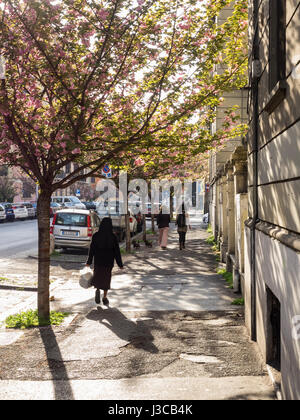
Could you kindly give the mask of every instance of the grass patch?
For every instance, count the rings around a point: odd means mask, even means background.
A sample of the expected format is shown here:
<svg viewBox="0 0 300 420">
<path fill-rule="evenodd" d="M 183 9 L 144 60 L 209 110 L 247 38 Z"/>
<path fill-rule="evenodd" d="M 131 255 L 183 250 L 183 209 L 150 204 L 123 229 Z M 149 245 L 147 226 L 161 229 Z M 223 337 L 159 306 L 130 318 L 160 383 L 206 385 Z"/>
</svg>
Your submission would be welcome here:
<svg viewBox="0 0 300 420">
<path fill-rule="evenodd" d="M 216 245 L 214 236 L 212 235 L 210 236 L 206 239 L 206 242 L 211 245 Z"/>
<path fill-rule="evenodd" d="M 150 230 L 146 230 L 146 234 L 151 234 L 149 235 L 154 234 L 157 232 L 151 230 L 150 228 Z"/>
<path fill-rule="evenodd" d="M 230 289 L 233 289 L 233 277 L 232 273 L 228 272 L 224 269 L 218 269 L 217 272 L 217 274 L 222 275 L 223 279 L 224 278 Z"/>
<path fill-rule="evenodd" d="M 61 254 L 62 253 L 55 250 L 51 253 L 51 256 L 60 256 Z"/>
<path fill-rule="evenodd" d="M 212 228 L 210 224 L 209 224 L 206 231 L 209 233 L 212 233 Z"/>
<path fill-rule="evenodd" d="M 5 277 L 0 276 L 0 282 L 3 281 L 8 281 L 9 279 Z"/>
<path fill-rule="evenodd" d="M 219 262 L 221 260 L 219 248 L 218 241 L 217 243 L 213 234 L 206 239 L 206 242 L 210 245 L 212 250 L 216 256 L 216 261 Z"/>
<path fill-rule="evenodd" d="M 231 304 L 232 305 L 244 306 L 244 298 L 238 298 L 234 300 L 233 300 Z"/>
<path fill-rule="evenodd" d="M 52 311 L 50 313 L 50 322 L 38 320 L 38 310 L 29 310 L 18 314 L 11 315 L 5 319 L 5 324 L 6 328 L 24 329 L 29 328 L 40 326 L 53 325 L 59 325 L 63 322 L 64 318 L 70 314 L 68 313 L 64 313 Z"/>
</svg>

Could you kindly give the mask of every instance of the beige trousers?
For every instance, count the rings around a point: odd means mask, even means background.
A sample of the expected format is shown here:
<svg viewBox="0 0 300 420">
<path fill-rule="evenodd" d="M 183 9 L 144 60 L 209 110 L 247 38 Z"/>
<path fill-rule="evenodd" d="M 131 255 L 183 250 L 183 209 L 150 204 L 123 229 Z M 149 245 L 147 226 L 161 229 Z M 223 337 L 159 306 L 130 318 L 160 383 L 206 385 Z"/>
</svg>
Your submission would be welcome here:
<svg viewBox="0 0 300 420">
<path fill-rule="evenodd" d="M 164 227 L 166 228 L 160 228 L 159 231 L 159 244 L 161 247 L 165 247 L 167 246 L 168 236 L 169 227 Z"/>
</svg>

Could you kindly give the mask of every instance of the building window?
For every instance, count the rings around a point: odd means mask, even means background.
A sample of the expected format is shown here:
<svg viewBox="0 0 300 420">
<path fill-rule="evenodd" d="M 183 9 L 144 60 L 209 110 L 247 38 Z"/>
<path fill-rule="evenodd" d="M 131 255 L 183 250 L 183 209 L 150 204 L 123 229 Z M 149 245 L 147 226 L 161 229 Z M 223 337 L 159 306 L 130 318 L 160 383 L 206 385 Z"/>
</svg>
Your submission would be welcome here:
<svg viewBox="0 0 300 420">
<path fill-rule="evenodd" d="M 273 0 L 269 2 L 269 92 L 271 92 L 279 81 L 285 79 L 286 51 L 286 0 Z"/>
<path fill-rule="evenodd" d="M 278 299 L 268 287 L 266 287 L 267 304 L 266 335 L 266 360 L 268 364 L 269 364 L 279 371 L 281 366 L 281 305 Z"/>
</svg>

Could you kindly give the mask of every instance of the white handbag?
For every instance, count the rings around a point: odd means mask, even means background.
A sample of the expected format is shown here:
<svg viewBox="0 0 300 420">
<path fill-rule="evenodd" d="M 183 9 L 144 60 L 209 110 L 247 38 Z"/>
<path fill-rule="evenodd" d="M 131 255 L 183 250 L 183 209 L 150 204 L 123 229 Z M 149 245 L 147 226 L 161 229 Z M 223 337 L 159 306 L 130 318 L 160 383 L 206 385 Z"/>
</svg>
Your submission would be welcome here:
<svg viewBox="0 0 300 420">
<path fill-rule="evenodd" d="M 78 273 L 80 273 L 79 284 L 81 287 L 86 289 L 91 287 L 92 286 L 92 282 L 93 272 L 89 267 L 85 267 Z"/>
</svg>

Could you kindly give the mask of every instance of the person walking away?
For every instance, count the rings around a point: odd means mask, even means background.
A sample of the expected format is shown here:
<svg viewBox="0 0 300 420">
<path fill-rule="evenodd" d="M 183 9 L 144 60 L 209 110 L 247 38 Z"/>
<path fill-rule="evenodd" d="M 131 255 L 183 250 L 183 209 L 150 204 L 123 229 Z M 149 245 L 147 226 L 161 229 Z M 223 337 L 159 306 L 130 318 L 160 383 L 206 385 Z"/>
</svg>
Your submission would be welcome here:
<svg viewBox="0 0 300 420">
<path fill-rule="evenodd" d="M 95 302 L 100 305 L 100 289 L 104 291 L 104 293 L 102 301 L 104 305 L 108 305 L 109 303 L 107 296 L 108 291 L 111 285 L 111 275 L 115 260 L 119 268 L 123 269 L 123 265 L 119 245 L 117 238 L 113 232 L 113 227 L 111 217 L 106 217 L 102 219 L 98 232 L 93 235 L 86 266 L 89 267 L 94 260 L 94 273 L 92 281 L 92 285 L 96 288 L 95 297 Z"/>
<path fill-rule="evenodd" d="M 179 248 L 180 250 L 185 249 L 185 245 L 186 235 L 188 227 L 188 225 L 191 230 L 191 228 L 189 224 L 189 217 L 185 210 L 184 206 L 182 206 L 181 213 L 177 215 L 176 219 L 177 231 L 179 235 Z"/>
<path fill-rule="evenodd" d="M 157 223 L 159 231 L 159 245 L 162 249 L 166 249 L 167 245 L 170 220 L 170 214 L 165 213 L 165 212 L 163 208 L 161 208 L 160 212 L 157 217 Z"/>
</svg>

